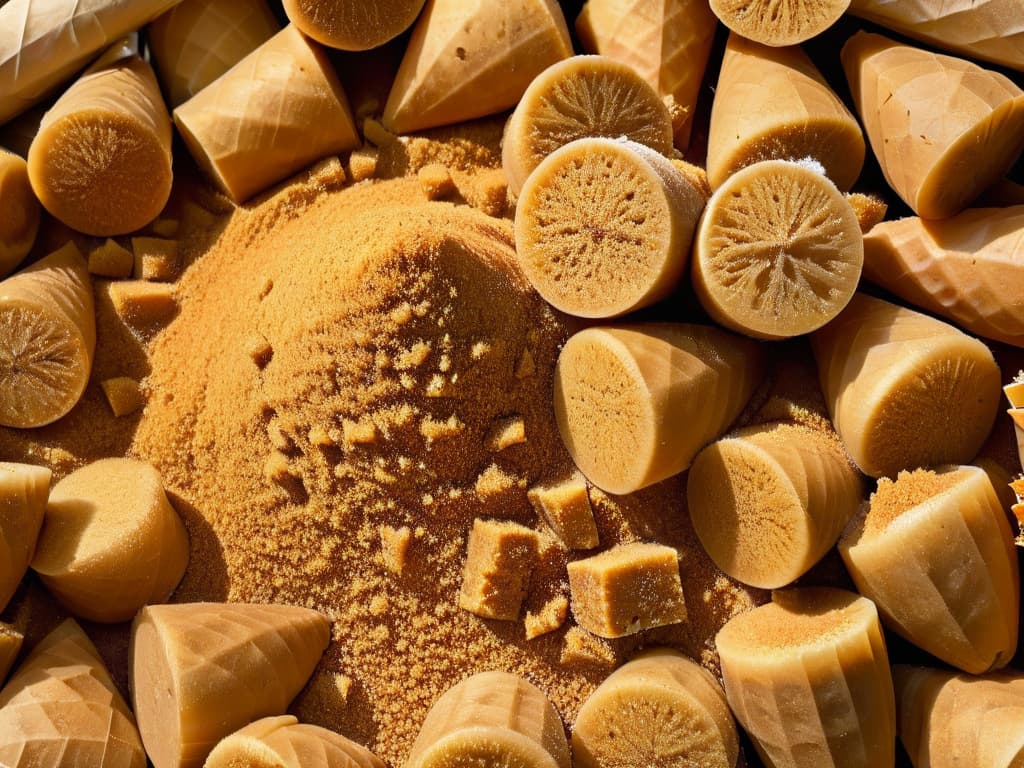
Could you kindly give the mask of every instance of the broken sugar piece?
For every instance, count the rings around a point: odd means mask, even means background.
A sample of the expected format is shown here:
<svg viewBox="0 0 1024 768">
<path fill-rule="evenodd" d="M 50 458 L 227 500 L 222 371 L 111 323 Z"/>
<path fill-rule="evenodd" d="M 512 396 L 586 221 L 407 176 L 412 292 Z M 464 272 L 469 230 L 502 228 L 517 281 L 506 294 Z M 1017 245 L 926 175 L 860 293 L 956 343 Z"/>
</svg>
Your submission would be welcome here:
<svg viewBox="0 0 1024 768">
<path fill-rule="evenodd" d="M 22 646 L 24 638 L 23 634 L 12 625 L 0 622 L 0 687 L 2 685 L 13 666 Z"/>
<path fill-rule="evenodd" d="M 300 722 L 292 715 L 282 715 L 258 720 L 236 731 L 219 742 L 204 763 L 204 768 L 308 768 L 385 768 L 384 763 L 369 751 L 357 743 L 325 728 Z"/>
<path fill-rule="evenodd" d="M 577 626 L 573 626 L 566 632 L 560 657 L 560 661 L 562 665 L 613 667 L 618 663 L 618 658 L 614 650 L 607 640 L 595 636 L 589 632 Z"/>
<path fill-rule="evenodd" d="M 504 171 L 500 168 L 480 171 L 466 187 L 461 190 L 466 200 L 470 205 L 488 216 L 499 217 L 504 215 L 508 207 L 508 182 Z"/>
<path fill-rule="evenodd" d="M 379 155 L 377 150 L 369 146 L 365 146 L 350 153 L 348 164 L 348 173 L 351 178 L 353 183 L 358 183 L 373 178 L 377 170 Z"/>
<path fill-rule="evenodd" d="M 476 518 L 470 533 L 461 589 L 458 604 L 462 608 L 484 618 L 506 620 L 514 620 L 518 617 L 538 555 L 538 537 L 536 532 L 515 523 Z"/>
<path fill-rule="evenodd" d="M 43 522 L 52 474 L 50 468 L 20 463 L 0 462 L 0 613 L 4 610 L 20 584 L 32 558 Z"/>
<path fill-rule="evenodd" d="M 573 615 L 580 626 L 598 636 L 608 638 L 622 637 L 644 630 L 685 621 L 687 614 L 679 571 L 678 553 L 674 548 L 654 543 L 632 543 L 619 546 L 589 558 L 568 563 Z"/>
<path fill-rule="evenodd" d="M 527 612 L 524 620 L 525 634 L 526 639 L 530 640 L 558 629 L 563 625 L 567 616 L 569 605 L 568 599 L 562 595 L 558 595 L 550 600 L 536 613 Z"/>
<path fill-rule="evenodd" d="M 493 451 L 497 452 L 518 444 L 526 443 L 525 422 L 521 416 L 516 415 L 498 421 L 493 427 L 487 439 L 488 447 Z"/>
<path fill-rule="evenodd" d="M 111 282 L 105 287 L 117 316 L 126 324 L 134 329 L 142 331 L 152 330 L 171 320 L 178 310 L 178 304 L 173 285 L 166 283 L 157 283 L 141 280 Z"/>
<path fill-rule="evenodd" d="M 561 542 L 569 549 L 591 549 L 599 545 L 599 536 L 589 497 L 586 480 L 580 472 L 574 471 L 570 477 L 553 483 L 537 485 L 529 490 L 528 497 L 537 512 L 541 514 Z"/>
<path fill-rule="evenodd" d="M 381 554 L 384 565 L 389 571 L 397 575 L 401 575 L 406 565 L 407 557 L 412 534 L 410 528 L 404 526 L 397 529 L 383 524 L 379 529 L 379 534 L 381 546 Z"/>
<path fill-rule="evenodd" d="M 432 163 L 421 168 L 416 175 L 428 199 L 435 200 L 448 196 L 455 190 L 455 185 L 448 168 L 444 165 L 439 163 Z"/>
<path fill-rule="evenodd" d="M 518 486 L 523 485 L 525 481 L 510 474 L 492 462 L 478 477 L 475 484 L 476 495 L 481 499 L 495 498 L 509 492 Z"/>
<path fill-rule="evenodd" d="M 145 405 L 145 399 L 139 382 L 129 377 L 117 377 L 101 382 L 101 387 L 115 417 L 122 417 L 139 411 Z"/>
<path fill-rule="evenodd" d="M 116 279 L 129 278 L 132 274 L 135 261 L 132 252 L 121 246 L 113 239 L 109 238 L 105 242 L 91 251 L 88 257 L 88 273 L 98 276 Z"/>
<path fill-rule="evenodd" d="M 134 255 L 133 278 L 138 279 L 165 282 L 175 280 L 179 267 L 178 242 L 161 238 L 145 237 L 136 237 L 131 239 Z"/>
<path fill-rule="evenodd" d="M 307 184 L 320 190 L 329 191 L 343 188 L 349 179 L 343 164 L 337 155 L 332 155 L 314 164 L 308 171 Z"/>
</svg>

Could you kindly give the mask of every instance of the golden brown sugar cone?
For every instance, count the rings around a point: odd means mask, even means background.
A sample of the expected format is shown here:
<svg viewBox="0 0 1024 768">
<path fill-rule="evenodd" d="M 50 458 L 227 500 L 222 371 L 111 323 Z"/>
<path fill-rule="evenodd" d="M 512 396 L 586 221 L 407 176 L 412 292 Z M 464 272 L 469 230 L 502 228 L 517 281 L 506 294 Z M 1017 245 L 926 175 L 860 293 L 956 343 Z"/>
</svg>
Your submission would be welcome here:
<svg viewBox="0 0 1024 768">
<path fill-rule="evenodd" d="M 761 44 L 778 47 L 800 44 L 823 32 L 835 23 L 850 5 L 850 0 L 710 0 L 710 7 L 715 14 L 732 32 Z"/>
<path fill-rule="evenodd" d="M 577 716 L 572 733 L 574 764 L 578 768 L 694 768 L 734 768 L 739 752 L 738 734 L 721 686 L 707 671 L 679 652 L 665 647 L 643 652 L 611 674 L 584 703 Z"/>
<path fill-rule="evenodd" d="M 673 150 L 673 127 L 668 110 L 654 89 L 630 66 L 605 56 L 576 56 L 550 66 L 532 81 L 506 125 L 502 145 L 503 166 L 512 195 L 518 196 L 527 178 L 545 158 L 561 147 L 575 140 L 590 137 L 625 138 L 646 146 L 663 155 L 670 155 Z"/>
<path fill-rule="evenodd" d="M 533 79 L 550 65 L 572 55 L 572 46 L 561 8 L 555 0 L 478 0 L 468 3 L 463 0 L 429 0 L 416 24 L 382 115 L 384 125 L 396 133 L 407 133 L 482 117 L 513 107 L 520 99 Z"/>
<path fill-rule="evenodd" d="M 51 471 L 44 467 L 18 463 L 0 462 L 0 612 L 2 612 L 14 594 L 32 559 L 41 527 L 50 489 Z"/>
<path fill-rule="evenodd" d="M 727 700 L 735 717 L 752 738 L 759 754 L 774 768 L 893 768 L 895 757 L 895 707 L 893 687 L 884 639 L 875 606 L 867 599 L 839 589 L 806 588 L 773 593 L 773 602 L 731 619 L 716 636 Z"/>
<path fill-rule="evenodd" d="M 844 196 L 829 179 L 805 163 L 771 160 L 753 164 L 730 176 L 708 201 L 694 240 L 692 271 L 693 285 L 700 303 L 715 321 L 733 330 L 761 339 L 780 339 L 807 334 L 820 328 L 840 314 L 856 290 L 863 266 L 863 237 L 855 211 Z"/>
<path fill-rule="evenodd" d="M 657 324 L 596 327 L 579 332 L 567 341 L 556 364 L 554 389 L 555 413 L 562 438 L 579 469 L 591 483 L 612 494 L 628 494 L 685 470 L 702 447 L 718 436 L 732 423 L 762 379 L 763 366 L 762 353 L 758 344 L 712 327 L 682 324 Z"/>
<path fill-rule="evenodd" d="M 137 615 L 132 626 L 131 657 L 131 688 L 136 715 L 148 756 L 156 768 L 198 768 L 218 741 L 257 719 L 282 714 L 311 675 L 329 641 L 329 623 L 322 614 L 306 608 L 278 605 L 195 603 L 191 604 L 146 606 Z"/>
<path fill-rule="evenodd" d="M 19 265 L 31 249 L 35 241 L 40 219 L 40 206 L 29 181 L 27 163 L 20 157 L 0 148 L 0 278 L 7 276 Z"/>
<path fill-rule="evenodd" d="M 800 425 L 778 422 L 745 428 L 708 446 L 695 459 L 687 480 L 688 505 L 695 532 L 716 565 L 727 574 L 744 583 L 763 588 L 778 588 L 790 583 L 810 569 L 835 543 L 862 501 L 863 488 L 859 473 L 849 464 L 839 439 Z"/>
<path fill-rule="evenodd" d="M 96 342 L 95 319 L 92 288 L 85 261 L 73 243 L 68 242 L 64 247 L 0 283 L 0 425 L 19 428 L 39 427 L 54 422 L 68 413 L 79 400 L 88 383 Z"/>
<path fill-rule="evenodd" d="M 151 67 L 135 55 L 86 73 L 67 90 L 44 117 L 28 154 L 29 174 L 34 191 L 47 211 L 73 229 L 94 236 L 122 235 L 145 226 L 157 217 L 169 198 L 172 179 L 170 120 Z"/>
<path fill-rule="evenodd" d="M 68 475 L 54 486 L 47 503 L 45 520 L 31 565 L 52 594 L 76 617 L 106 623 L 129 621 L 144 604 L 165 601 L 183 576 L 189 559 L 189 541 L 182 521 L 166 497 L 160 475 L 152 465 L 125 457 L 98 460 Z"/>
<path fill-rule="evenodd" d="M 350 51 L 362 51 L 377 47 L 396 37 L 411 26 L 423 8 L 425 0 L 376 0 L 370 3 L 363 0 L 284 0 L 284 9 L 290 21 L 305 34 L 323 45 Z"/>
<path fill-rule="evenodd" d="M 134 718 L 109 675 L 96 649 L 75 621 L 69 620 L 60 625 L 37 645 L 0 693 L 0 764 L 8 768 L 83 768 L 145 768 L 147 763 Z"/>
<path fill-rule="evenodd" d="M 694 111 L 717 26 L 717 18 L 704 0 L 588 0 L 574 24 L 585 51 L 609 57 L 632 67 L 663 97 L 670 97 L 683 113 L 682 123 L 674 126 L 676 144 L 683 150 L 688 145 Z"/>
<path fill-rule="evenodd" d="M 964 60 L 900 44 L 878 35 L 858 31 L 842 49 L 842 61 L 853 97 L 872 147 L 888 183 L 920 217 L 943 220 L 960 212 L 1006 173 L 1024 148 L 1024 92 L 1006 77 Z"/>
<path fill-rule="evenodd" d="M 698 189 L 665 158 L 646 146 L 621 139 L 589 138 L 576 140 L 554 151 L 539 165 L 526 182 L 516 208 L 515 233 L 518 260 L 527 278 L 542 297 L 562 312 L 582 317 L 599 318 L 615 317 L 655 303 L 669 295 L 685 272 L 694 231 L 705 201 Z"/>
<path fill-rule="evenodd" d="M 707 167 L 710 182 L 716 190 L 735 172 L 751 164 L 770 159 L 799 160 L 811 158 L 823 166 L 829 178 L 843 191 L 849 190 L 860 175 L 865 155 L 865 142 L 859 125 L 804 52 L 798 47 L 774 48 L 757 44 L 732 32 L 727 42 L 714 98 L 708 142 Z"/>
<path fill-rule="evenodd" d="M 543 693 L 529 682 L 509 673 L 496 671 L 480 673 L 464 680 L 450 689 L 435 702 L 427 715 L 404 768 L 457 768 L 461 766 L 515 766 L 519 768 L 570 768 L 570 755 L 561 719 Z"/>
<path fill-rule="evenodd" d="M 953 2 L 934 3 L 930 0 L 851 0 L 849 13 L 904 35 L 943 49 L 948 49 L 973 59 L 980 59 L 1024 71 L 1024 5 L 1018 0 L 960 0 Z"/>
<path fill-rule="evenodd" d="M 900 737 L 915 768 L 953 768 L 961 766 L 977 766 L 981 768 L 1018 768 L 1024 761 L 1024 678 L 1018 672 L 972 676 L 935 669 L 897 665 L 892 668 L 898 703 Z"/>
<path fill-rule="evenodd" d="M 264 718 L 244 727 L 219 742 L 204 763 L 204 768 L 385 768 L 384 763 L 362 746 L 326 728 L 300 723 L 292 715 Z"/>
<path fill-rule="evenodd" d="M 1006 665 L 1016 651 L 1020 590 L 1017 556 L 1007 516 L 984 469 L 973 466 L 952 466 L 930 471 L 901 472 L 895 481 L 881 479 L 865 513 L 845 533 L 838 549 L 861 594 L 875 601 L 888 628 L 936 657 L 969 673 L 983 673 Z"/>
<path fill-rule="evenodd" d="M 0 125 L 38 102 L 110 44 L 174 6 L 180 0 L 10 0 L 0 6 Z"/>
<path fill-rule="evenodd" d="M 0 687 L 13 667 L 22 647 L 24 636 L 18 629 L 11 625 L 0 622 Z"/>
<path fill-rule="evenodd" d="M 151 55 L 171 106 L 175 107 L 189 99 L 218 78 L 280 30 L 279 23 L 265 0 L 185 0 L 150 24 L 147 31 Z"/>
<path fill-rule="evenodd" d="M 992 426 L 1000 398 L 1000 370 L 986 345 L 941 321 L 873 297 L 858 293 L 837 319 L 811 337 L 821 385 L 834 424 L 848 452 L 862 472 L 874 477 L 895 477 L 900 470 L 970 462 L 979 451 Z"/>
<path fill-rule="evenodd" d="M 1006 208 L 969 209 L 949 219 L 934 222 L 912 217 L 878 224 L 864 239 L 866 277 L 911 304 L 949 319 L 972 333 L 1018 346 L 1024 346 L 1024 226 L 1023 205 Z"/>
<path fill-rule="evenodd" d="M 236 202 L 243 201 L 319 159 L 358 147 L 360 142 L 344 92 L 325 51 L 290 25 L 251 53 L 219 79 L 174 111 L 175 121 L 193 156 L 214 182 Z"/>
</svg>

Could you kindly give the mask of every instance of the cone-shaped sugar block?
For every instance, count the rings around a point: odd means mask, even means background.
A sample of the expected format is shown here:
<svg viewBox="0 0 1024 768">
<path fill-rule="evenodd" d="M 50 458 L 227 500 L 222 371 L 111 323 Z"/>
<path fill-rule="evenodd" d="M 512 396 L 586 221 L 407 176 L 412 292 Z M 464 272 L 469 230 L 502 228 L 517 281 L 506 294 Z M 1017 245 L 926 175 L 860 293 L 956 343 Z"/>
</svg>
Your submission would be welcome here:
<svg viewBox="0 0 1024 768">
<path fill-rule="evenodd" d="M 206 760 L 203 768 L 385 768 L 385 764 L 365 748 L 333 731 L 317 726 L 299 723 L 295 717 L 288 715 L 259 719 L 221 740 Z"/>
<path fill-rule="evenodd" d="M 306 608 L 277 605 L 193 603 L 189 604 L 149 606 L 140 611 L 133 623 L 131 645 L 131 688 L 136 715 L 146 752 L 156 768 L 199 768 L 218 741 L 257 719 L 284 713 L 290 702 L 307 682 L 329 641 L 329 623 L 322 614 Z"/>
<path fill-rule="evenodd" d="M 95 647 L 72 619 L 59 626 L 38 644 L 0 693 L 0 764 L 8 768 L 84 768 L 146 768 L 146 758 L 132 714 L 109 675 Z"/>
<path fill-rule="evenodd" d="M 917 214 L 928 219 L 943 219 L 957 214 L 1006 173 L 1024 148 L 1024 92 L 1006 77 L 965 60 L 899 44 L 879 35 L 859 31 L 843 46 L 842 60 L 854 99 L 872 147 L 888 183 Z"/>
<path fill-rule="evenodd" d="M 851 0 L 849 13 L 904 35 L 973 59 L 980 59 L 1024 71 L 1024 16 L 1020 0 L 981 0 L 936 3 L 931 0 Z"/>
<path fill-rule="evenodd" d="M 580 768 L 600 768 L 654 766 L 661 768 L 734 768 L 739 754 L 738 734 L 721 686 L 707 671 L 677 651 L 665 647 L 643 652 L 611 674 L 582 705 L 573 726 L 572 737 L 574 764 Z"/>
<path fill-rule="evenodd" d="M 1024 346 L 1024 211 L 1023 205 L 1005 208 L 969 209 L 949 219 L 934 222 L 913 217 L 878 224 L 864 238 L 864 273 L 867 278 L 915 306 L 948 318 L 972 333 L 1018 346 Z"/>
<path fill-rule="evenodd" d="M 73 229 L 94 236 L 120 235 L 142 228 L 157 218 L 169 198 L 172 180 L 171 133 L 170 119 L 151 66 L 136 55 L 85 72 L 57 101 L 44 117 L 28 154 L 29 174 L 33 189 L 44 207 L 55 217 Z"/>
<path fill-rule="evenodd" d="M 24 638 L 23 634 L 11 625 L 0 622 L 0 687 L 13 667 L 21 650 Z"/>
<path fill-rule="evenodd" d="M 20 157 L 0 148 L 0 278 L 5 277 L 19 265 L 31 249 L 35 241 L 40 219 L 40 206 L 29 181 L 27 163 Z"/>
<path fill-rule="evenodd" d="M 550 0 L 429 0 L 416 25 L 388 98 L 383 117 L 384 124 L 394 132 L 405 133 L 473 119 L 505 110 L 517 103 L 534 77 L 552 64 L 572 55 L 572 47 L 564 17 L 557 2 Z"/>
<path fill-rule="evenodd" d="M 762 355 L 757 343 L 711 327 L 666 323 L 660 324 L 596 327 L 579 332 L 566 343 L 556 364 L 554 391 L 556 421 L 563 440 L 579 469 L 591 483 L 612 494 L 630 493 L 685 470 L 702 447 L 720 435 L 733 422 L 762 378 Z"/>
<path fill-rule="evenodd" d="M 727 698 L 734 715 L 753 740 L 758 753 L 774 768 L 893 768 L 895 757 L 895 701 L 886 648 L 876 609 L 870 600 L 840 589 L 805 588 L 773 593 L 773 602 L 733 618 L 716 636 Z"/>
<path fill-rule="evenodd" d="M 732 32 L 726 47 L 713 103 L 708 143 L 707 170 L 713 188 L 719 187 L 729 176 L 742 168 L 760 161 L 772 159 L 798 160 L 812 158 L 822 165 L 830 179 L 842 190 L 849 190 L 860 174 L 865 154 L 865 142 L 859 125 L 804 52 L 798 47 L 774 48 L 757 44 Z"/>
<path fill-rule="evenodd" d="M 96 341 L 96 325 L 92 287 L 85 260 L 73 243 L 68 242 L 64 247 L 0 283 L 0 425 L 19 428 L 39 427 L 60 419 L 72 409 L 85 391 L 91 370 Z"/>
<path fill-rule="evenodd" d="M 280 25 L 265 0 L 185 0 L 154 21 L 148 28 L 147 37 L 154 63 L 171 105 L 175 107 L 189 99 L 218 78 L 238 62 L 279 31 Z"/>
<path fill-rule="evenodd" d="M 704 75 L 718 21 L 705 0 L 588 0 L 576 21 L 576 31 L 586 51 L 610 57 L 631 66 L 663 97 L 670 97 L 680 115 L 674 126 L 676 145 L 684 149 L 688 144 L 699 91 Z"/>
<path fill-rule="evenodd" d="M 4 610 L 17 588 L 33 556 L 42 523 L 50 488 L 51 471 L 45 467 L 14 463 L 0 462 L 0 613 Z"/>
<path fill-rule="evenodd" d="M 167 499 L 159 473 L 151 464 L 128 458 L 110 458 L 93 462 L 63 478 L 52 490 L 32 566 L 52 594 L 76 617 L 112 624 L 130 620 L 143 605 L 165 601 L 181 579 L 188 563 L 189 543 L 183 523 Z"/>
<path fill-rule="evenodd" d="M 820 34 L 838 20 L 850 4 L 850 0 L 710 0 L 710 7 L 722 22 L 733 32 L 762 44 L 774 46 L 788 46 L 802 43 Z"/>
<path fill-rule="evenodd" d="M 569 750 L 560 716 L 542 692 L 530 683 L 510 673 L 494 671 L 481 673 L 464 680 L 450 689 L 435 702 L 425 719 L 404 768 L 444 768 L 448 766 L 484 766 L 513 765 L 519 768 L 570 768 Z"/>
<path fill-rule="evenodd" d="M 214 182 L 238 203 L 323 157 L 355 148 L 360 142 L 342 86 L 324 50 L 290 25 L 259 47 L 219 79 L 174 111 L 175 121 L 193 156 Z"/>
<path fill-rule="evenodd" d="M 284 9 L 290 21 L 305 34 L 323 45 L 350 51 L 362 51 L 377 47 L 396 37 L 412 25 L 424 5 L 424 0 L 376 0 L 370 3 L 363 0 L 284 0 Z"/>
<path fill-rule="evenodd" d="M 835 543 L 862 501 L 863 488 L 859 473 L 850 465 L 838 438 L 801 425 L 778 422 L 742 429 L 708 446 L 696 457 L 687 479 L 688 507 L 697 536 L 718 567 L 741 582 L 762 588 L 777 588 L 790 583 L 810 569 Z"/>
<path fill-rule="evenodd" d="M 981 768 L 1015 768 L 1024 762 L 1024 676 L 1017 672 L 1007 674 L 997 673 L 977 677 L 935 669 L 897 665 L 892 668 L 897 697 L 900 737 L 915 768 L 959 768 L 964 765 Z"/>
<path fill-rule="evenodd" d="M 1016 551 L 1006 514 L 985 471 L 972 465 L 900 473 L 896 481 L 881 479 L 868 507 L 844 535 L 839 550 L 861 594 L 875 601 L 887 627 L 943 661 L 971 673 L 982 673 L 1007 665 L 1017 648 L 1020 584 Z"/>
<path fill-rule="evenodd" d="M 849 453 L 861 471 L 874 477 L 895 477 L 900 470 L 969 462 L 976 456 L 990 431 L 1000 399 L 1001 374 L 991 352 L 984 344 L 941 321 L 873 297 L 858 293 L 837 319 L 811 337 L 821 385 L 834 425 Z"/>
</svg>

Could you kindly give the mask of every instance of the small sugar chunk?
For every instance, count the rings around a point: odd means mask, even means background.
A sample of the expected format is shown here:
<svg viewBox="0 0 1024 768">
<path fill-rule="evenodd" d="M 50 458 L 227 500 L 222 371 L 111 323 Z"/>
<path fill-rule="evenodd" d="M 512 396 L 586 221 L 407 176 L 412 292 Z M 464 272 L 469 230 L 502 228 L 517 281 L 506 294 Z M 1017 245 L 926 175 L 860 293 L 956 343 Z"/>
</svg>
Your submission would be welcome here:
<svg viewBox="0 0 1024 768">
<path fill-rule="evenodd" d="M 526 639 L 531 640 L 537 637 L 558 630 L 564 623 L 568 613 L 569 601 L 565 596 L 559 595 L 550 600 L 536 613 L 527 613 L 524 622 Z"/>
<path fill-rule="evenodd" d="M 93 275 L 115 279 L 123 279 L 131 276 L 134 265 L 134 257 L 132 253 L 113 240 L 108 238 L 106 242 L 91 251 L 88 258 L 88 271 Z"/>
<path fill-rule="evenodd" d="M 378 429 L 375 423 L 367 417 L 363 417 L 358 421 L 347 419 L 343 420 L 342 426 L 343 438 L 344 443 L 349 446 L 371 444 L 376 443 L 378 439 Z"/>
<path fill-rule="evenodd" d="M 508 205 L 508 184 L 507 177 L 501 168 L 482 171 L 473 178 L 463 191 L 463 195 L 471 206 L 490 216 L 497 217 L 504 215 Z"/>
<path fill-rule="evenodd" d="M 263 370 L 270 362 L 273 356 L 273 348 L 269 341 L 264 337 L 260 336 L 254 336 L 249 340 L 248 347 L 248 355 L 258 369 Z"/>
<path fill-rule="evenodd" d="M 401 575 L 405 569 L 408 552 L 412 536 L 410 529 L 404 526 L 397 529 L 383 524 L 379 529 L 382 559 L 385 567 L 389 571 L 397 575 Z"/>
<path fill-rule="evenodd" d="M 599 545 L 599 535 L 591 505 L 586 481 L 582 474 L 577 471 L 568 478 L 550 483 L 535 486 L 528 491 L 528 498 L 538 513 L 542 516 L 559 540 L 569 549 L 591 549 Z"/>
<path fill-rule="evenodd" d="M 617 663 L 617 657 L 615 652 L 608 642 L 601 639 L 580 628 L 574 626 L 567 631 L 564 638 L 560 661 L 562 665 L 614 667 Z"/>
<path fill-rule="evenodd" d="M 355 150 L 350 154 L 348 168 L 348 173 L 353 182 L 356 183 L 370 179 L 375 176 L 377 169 L 379 156 L 376 149 L 369 147 L 363 147 L 363 148 Z"/>
<path fill-rule="evenodd" d="M 458 605 L 462 608 L 484 618 L 506 620 L 514 620 L 518 617 L 538 555 L 538 537 L 536 532 L 515 523 L 481 519 L 477 518 L 470 533 Z"/>
<path fill-rule="evenodd" d="M 481 499 L 486 499 L 496 497 L 506 493 L 517 487 L 525 486 L 525 481 L 510 475 L 495 464 L 490 464 L 478 477 L 475 484 L 476 495 Z"/>
<path fill-rule="evenodd" d="M 348 179 L 343 163 L 338 156 L 330 156 L 314 164 L 308 171 L 308 185 L 326 191 L 330 191 L 344 187 Z"/>
<path fill-rule="evenodd" d="M 521 416 L 516 415 L 500 420 L 493 426 L 487 439 L 489 449 L 496 452 L 504 450 L 512 446 L 526 442 L 525 422 Z"/>
<path fill-rule="evenodd" d="M 139 382 L 129 377 L 118 377 L 101 381 L 101 387 L 115 417 L 122 417 L 136 412 L 142 408 L 145 403 L 145 399 Z"/>
<path fill-rule="evenodd" d="M 131 239 L 134 253 L 134 261 L 133 278 L 138 279 L 165 282 L 174 280 L 177 275 L 179 267 L 178 242 L 174 240 L 146 237 L 136 237 Z"/>
<path fill-rule="evenodd" d="M 418 171 L 417 177 L 428 199 L 435 200 L 443 198 L 454 192 L 455 186 L 448 168 L 444 164 L 434 163 L 425 166 Z"/>
<path fill-rule="evenodd" d="M 283 484 L 291 481 L 294 477 L 288 458 L 285 454 L 278 450 L 273 450 L 269 454 L 264 466 L 264 474 L 266 478 L 272 482 L 279 484 Z"/>
<path fill-rule="evenodd" d="M 172 284 L 133 280 L 109 283 L 106 287 L 112 305 L 119 318 L 128 325 L 138 330 L 150 330 L 171 320 L 179 309 Z"/>
</svg>

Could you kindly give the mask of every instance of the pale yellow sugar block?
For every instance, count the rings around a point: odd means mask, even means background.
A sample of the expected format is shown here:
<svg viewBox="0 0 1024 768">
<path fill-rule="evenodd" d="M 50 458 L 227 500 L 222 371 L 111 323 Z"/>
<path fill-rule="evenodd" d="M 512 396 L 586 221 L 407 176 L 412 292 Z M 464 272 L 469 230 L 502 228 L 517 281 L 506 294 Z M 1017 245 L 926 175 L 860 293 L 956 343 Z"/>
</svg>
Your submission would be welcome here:
<svg viewBox="0 0 1024 768">
<path fill-rule="evenodd" d="M 178 241 L 160 238 L 144 237 L 136 237 L 131 239 L 134 256 L 133 277 L 137 280 L 144 280 L 166 282 L 173 281 L 177 276 L 179 269 L 179 250 Z"/>
<path fill-rule="evenodd" d="M 374 148 L 366 146 L 355 150 L 350 154 L 348 162 L 348 174 L 354 184 L 373 178 L 377 171 L 379 152 Z"/>
<path fill-rule="evenodd" d="M 379 534 L 381 546 L 381 554 L 384 565 L 388 571 L 397 575 L 401 575 L 406 567 L 412 536 L 411 530 L 406 526 L 395 528 L 383 524 L 379 529 Z"/>
<path fill-rule="evenodd" d="M 47 467 L 0 461 L 0 613 L 4 610 L 16 591 L 32 559 L 43 522 L 52 473 Z"/>
<path fill-rule="evenodd" d="M 89 766 L 104 768 L 147 768 L 146 757 L 133 716 L 110 676 L 96 648 L 74 620 L 67 620 L 40 641 L 0 692 L 0 764 L 15 768 Z"/>
<path fill-rule="evenodd" d="M 458 601 L 459 607 L 483 618 L 506 620 L 517 620 L 528 589 L 530 577 L 538 558 L 538 534 L 534 531 L 514 523 L 476 518 L 469 536 L 462 584 Z"/>
<path fill-rule="evenodd" d="M 455 185 L 447 166 L 437 163 L 433 163 L 425 166 L 418 171 L 417 177 L 428 199 L 433 200 L 440 199 L 449 195 L 455 191 Z"/>
<path fill-rule="evenodd" d="M 142 409 L 145 404 L 145 397 L 138 381 L 129 377 L 117 377 L 101 381 L 101 387 L 115 417 L 127 416 L 137 412 Z"/>
<path fill-rule="evenodd" d="M 400 34 L 412 25 L 424 5 L 424 0 L 376 0 L 372 3 L 367 3 L 362 0 L 284 0 L 284 9 L 289 19 L 305 34 L 324 45 L 347 51 L 361 51 L 379 47 Z"/>
<path fill-rule="evenodd" d="M 24 638 L 22 632 L 18 631 L 14 626 L 0 622 L 0 687 L 3 684 L 14 665 L 22 646 Z"/>
<path fill-rule="evenodd" d="M 51 491 L 32 566 L 48 589 L 74 616 L 110 624 L 129 620 L 145 603 L 165 601 L 182 578 L 189 560 L 189 540 L 181 519 L 167 498 L 159 472 L 149 463 L 127 458 L 111 458 L 93 462 L 63 478 Z"/>
<path fill-rule="evenodd" d="M 294 697 L 308 681 L 330 639 L 329 621 L 321 613 L 305 608 L 283 605 L 193 603 L 146 606 L 136 617 L 132 625 L 130 687 L 139 728 L 146 751 L 155 768 L 199 768 L 220 740 L 257 719 L 283 714 Z"/>
<path fill-rule="evenodd" d="M 405 764 L 405 768 L 440 768 L 444 766 L 521 766 L 525 768 L 570 768 L 570 754 L 561 718 L 543 693 L 531 683 L 507 672 L 491 671 L 477 674 L 462 681 L 450 689 L 435 702 L 426 717 Z"/>
<path fill-rule="evenodd" d="M 528 498 L 536 510 L 544 519 L 561 542 L 569 549 L 590 549 L 599 546 L 599 535 L 590 501 L 586 479 L 577 471 L 568 478 L 535 486 L 528 491 Z"/>
<path fill-rule="evenodd" d="M 569 608 L 569 601 L 565 596 L 559 595 L 546 602 L 537 613 L 527 612 L 524 620 L 525 636 L 528 641 L 557 630 L 563 625 L 567 617 Z"/>
<path fill-rule="evenodd" d="M 568 572 L 574 617 L 580 626 L 599 637 L 616 638 L 653 628 L 686 621 L 687 613 L 679 572 L 679 554 L 674 548 L 653 543 L 634 543 L 618 546 L 589 558 L 568 563 Z"/>
<path fill-rule="evenodd" d="M 140 280 L 110 282 L 105 288 L 112 306 L 120 319 L 135 330 L 147 331 L 163 325 L 171 320 L 177 313 L 179 306 L 173 285 Z"/>
<path fill-rule="evenodd" d="M 559 660 L 562 665 L 613 668 L 619 661 L 618 657 L 608 641 L 598 637 L 577 626 L 571 626 L 565 634 Z"/>
<path fill-rule="evenodd" d="M 131 277 L 134 267 L 135 259 L 132 252 L 118 244 L 115 240 L 108 238 L 105 242 L 92 250 L 88 257 L 88 270 L 90 274 L 113 279 L 121 279 Z"/>
<path fill-rule="evenodd" d="M 221 740 L 212 751 L 204 764 L 204 768 L 307 768 L 385 768 L 384 763 L 361 745 L 334 732 L 318 726 L 300 723 L 291 714 L 257 720 Z"/>
<path fill-rule="evenodd" d="M 27 255 L 35 242 L 40 222 L 40 205 L 31 187 L 26 160 L 0 147 L 0 278 L 4 277 L 15 269 Z"/>
<path fill-rule="evenodd" d="M 176 238 L 181 228 L 180 220 L 172 218 L 159 218 L 150 225 L 150 231 L 158 237 L 165 238 Z"/>
<path fill-rule="evenodd" d="M 492 451 L 499 452 L 515 445 L 526 443 L 527 439 L 524 419 L 520 416 L 516 415 L 501 420 L 494 425 L 487 439 L 487 445 Z"/>
</svg>

